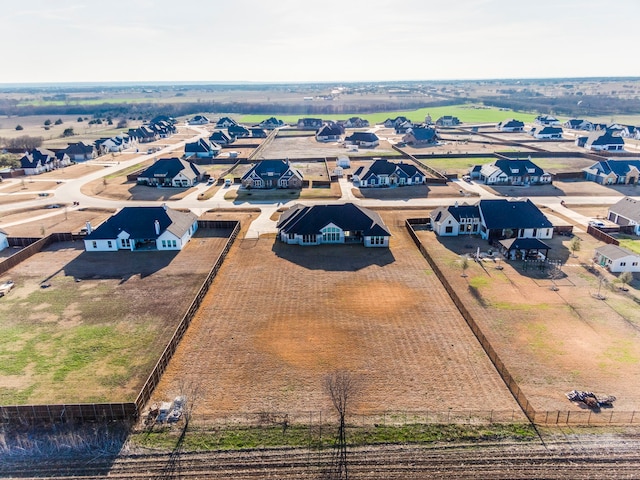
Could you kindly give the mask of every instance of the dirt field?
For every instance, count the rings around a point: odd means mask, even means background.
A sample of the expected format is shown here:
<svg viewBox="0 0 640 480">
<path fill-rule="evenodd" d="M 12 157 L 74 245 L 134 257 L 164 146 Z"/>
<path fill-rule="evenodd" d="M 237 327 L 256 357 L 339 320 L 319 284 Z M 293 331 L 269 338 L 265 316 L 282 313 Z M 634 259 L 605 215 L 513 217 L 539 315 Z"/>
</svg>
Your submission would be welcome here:
<svg viewBox="0 0 640 480">
<path fill-rule="evenodd" d="M 3 216 L 0 222 L 0 227 L 4 229 L 10 236 L 25 237 L 38 237 L 50 234 L 56 232 L 72 232 L 77 233 L 84 227 L 87 221 L 91 222 L 95 226 L 101 223 L 107 218 L 115 212 L 107 209 L 88 208 L 76 209 L 68 208 L 50 209 L 42 208 L 40 209 L 29 209 L 26 211 L 21 210 L 9 213 Z M 1 225 L 32 218 L 31 222 L 5 227 Z"/>
<path fill-rule="evenodd" d="M 593 250 L 599 243 L 589 235 L 581 235 L 582 243 L 578 258 L 571 258 L 566 236 L 551 240 L 550 258 L 559 258 L 567 262 L 562 268 L 563 275 L 556 281 L 558 291 L 551 290 L 552 282 L 546 274 L 534 269 L 523 271 L 521 262 L 501 262 L 504 270 L 497 270 L 494 262 L 479 264 L 471 262 L 465 279 L 460 274 L 460 254 L 474 252 L 478 246 L 486 253 L 488 242 L 469 238 L 438 239 L 432 232 L 422 231 L 418 234 L 461 296 L 497 352 L 536 410 L 581 410 L 566 399 L 564 393 L 576 389 L 617 396 L 614 406 L 615 411 L 631 411 L 640 409 L 640 311 L 633 299 L 639 297 L 640 282 L 636 281 L 628 293 L 607 286 L 615 277 L 597 267 L 598 276 L 580 264 L 590 265 Z M 594 298 L 599 290 L 606 300 Z"/>
<path fill-rule="evenodd" d="M 482 185 L 482 187 L 491 192 L 500 195 L 517 197 L 524 196 L 528 197 L 545 196 L 623 196 L 636 196 L 639 188 L 634 185 L 608 186 L 600 185 L 594 182 L 578 180 L 576 181 L 554 181 L 552 185 L 534 185 L 526 187 L 510 186 L 492 186 Z"/>
<path fill-rule="evenodd" d="M 379 146 L 371 149 L 365 148 L 361 148 L 358 152 L 348 151 L 343 144 L 335 142 L 318 142 L 313 135 L 309 136 L 287 136 L 277 137 L 266 149 L 261 152 L 261 157 L 267 159 L 278 159 L 289 158 L 294 159 L 311 158 L 334 157 L 341 155 L 347 155 L 351 157 L 378 155 L 383 156 L 395 156 L 400 154 L 391 148 L 391 144 L 386 140 L 381 137 Z M 347 136 L 351 134 L 348 130 Z"/>
<path fill-rule="evenodd" d="M 182 252 L 84 252 L 82 242 L 57 243 L 0 276 L 0 283 L 10 278 L 17 285 L 0 303 L 0 404 L 63 403 L 117 401 L 132 401 L 137 394 L 226 240 L 229 231 L 199 230 Z M 50 287 L 40 288 L 43 283 Z"/>
<path fill-rule="evenodd" d="M 354 400 L 358 412 L 465 409 L 475 407 L 499 410 L 518 409 L 513 399 L 435 276 L 403 230 L 395 227 L 401 220 L 396 213 L 382 214 L 393 233 L 391 249 L 367 249 L 361 246 L 324 246 L 309 248 L 274 243 L 274 239 L 244 240 L 233 247 L 199 313 L 186 335 L 154 395 L 153 402 L 169 399 L 177 395 L 181 381 L 194 382 L 201 389 L 195 412 L 223 416 L 244 412 L 271 411 L 298 412 L 330 408 L 322 385 L 325 374 L 338 369 L 347 369 L 360 379 L 362 391 Z"/>
</svg>

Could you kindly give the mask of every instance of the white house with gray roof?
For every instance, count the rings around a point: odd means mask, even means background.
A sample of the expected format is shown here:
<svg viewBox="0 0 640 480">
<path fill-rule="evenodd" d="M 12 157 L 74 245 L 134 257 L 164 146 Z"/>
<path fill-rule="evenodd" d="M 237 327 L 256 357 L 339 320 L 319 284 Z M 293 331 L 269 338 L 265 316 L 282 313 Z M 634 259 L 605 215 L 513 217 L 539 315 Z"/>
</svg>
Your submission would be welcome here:
<svg viewBox="0 0 640 480">
<path fill-rule="evenodd" d="M 640 201 L 634 199 L 629 197 L 626 197 L 621 200 L 609 208 L 608 213 L 608 220 L 621 226 L 633 226 L 635 236 L 636 235 L 640 235 Z"/>
<path fill-rule="evenodd" d="M 598 264 L 609 269 L 612 273 L 631 272 L 640 272 L 640 255 L 620 246 L 611 244 L 608 244 L 595 249 L 595 256 L 594 261 Z"/>
</svg>

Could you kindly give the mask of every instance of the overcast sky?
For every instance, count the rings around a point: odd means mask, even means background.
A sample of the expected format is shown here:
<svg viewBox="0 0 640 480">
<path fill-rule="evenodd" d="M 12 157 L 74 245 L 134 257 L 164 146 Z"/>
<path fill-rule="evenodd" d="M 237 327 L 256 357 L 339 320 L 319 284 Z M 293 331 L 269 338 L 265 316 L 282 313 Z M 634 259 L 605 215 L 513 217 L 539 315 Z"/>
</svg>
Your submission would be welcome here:
<svg viewBox="0 0 640 480">
<path fill-rule="evenodd" d="M 609 76 L 640 76 L 640 62 L 637 57 L 640 22 L 640 0 L 618 0 L 610 3 L 599 0 L 540 0 L 529 2 L 510 0 L 462 0 L 454 1 L 410 0 L 324 0 L 320 2 L 285 0 L 3 0 L 0 15 L 2 37 L 0 83 L 45 82 L 168 81 L 255 81 L 260 82 L 417 80 Z"/>
</svg>

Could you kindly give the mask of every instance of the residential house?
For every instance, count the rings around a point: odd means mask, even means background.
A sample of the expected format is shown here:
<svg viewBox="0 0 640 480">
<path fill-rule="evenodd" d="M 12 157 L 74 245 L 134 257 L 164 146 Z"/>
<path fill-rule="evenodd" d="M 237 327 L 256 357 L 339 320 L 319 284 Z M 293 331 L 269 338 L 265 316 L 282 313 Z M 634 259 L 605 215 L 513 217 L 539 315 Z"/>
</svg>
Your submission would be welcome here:
<svg viewBox="0 0 640 480">
<path fill-rule="evenodd" d="M 356 131 L 349 136 L 345 138 L 345 143 L 349 144 L 356 145 L 363 148 L 373 148 L 379 145 L 379 140 L 378 136 L 374 133 L 370 132 L 360 132 Z"/>
<path fill-rule="evenodd" d="M 637 184 L 640 176 L 640 160 L 635 159 L 625 160 L 616 160 L 608 159 L 597 162 L 583 170 L 586 179 L 603 185 L 624 184 Z"/>
<path fill-rule="evenodd" d="M 553 237 L 553 226 L 540 210 L 530 201 L 498 199 L 500 200 L 481 200 L 477 205 L 458 204 L 448 207 L 440 207 L 432 211 L 430 215 L 433 230 L 439 235 L 450 236 L 465 234 L 479 234 L 483 239 L 496 240 L 507 238 L 528 239 L 548 239 Z M 539 244 L 540 249 L 545 248 Z"/>
<path fill-rule="evenodd" d="M 140 127 L 128 130 L 127 135 L 132 138 L 139 143 L 149 143 L 158 140 L 160 136 L 159 132 L 155 130 L 148 125 L 142 125 Z"/>
<path fill-rule="evenodd" d="M 56 153 L 43 148 L 35 148 L 28 152 L 20 159 L 20 163 L 25 175 L 35 175 L 67 166 L 71 164 L 71 159 L 63 150 Z"/>
<path fill-rule="evenodd" d="M 407 122 L 411 123 L 411 121 L 405 117 L 403 116 L 399 116 L 393 119 L 389 118 L 383 123 L 385 127 L 389 128 L 393 128 L 397 127 L 397 126 Z"/>
<path fill-rule="evenodd" d="M 216 126 L 217 129 L 227 128 L 232 125 L 237 125 L 236 121 L 229 117 L 222 117 L 217 121 Z"/>
<path fill-rule="evenodd" d="M 195 142 L 185 144 L 185 152 L 184 154 L 185 158 L 213 158 L 219 154 L 221 150 L 220 146 L 204 138 L 200 138 Z"/>
<path fill-rule="evenodd" d="M 209 138 L 210 143 L 215 143 L 219 145 L 227 145 L 232 143 L 236 140 L 234 136 L 228 136 L 224 131 L 220 130 L 215 130 Z"/>
<path fill-rule="evenodd" d="M 543 213 L 529 200 L 513 200 L 499 199 L 497 200 L 481 200 L 478 205 L 481 218 L 480 234 L 482 238 L 492 240 L 506 238 L 526 238 L 549 239 L 553 236 L 553 226 Z"/>
<path fill-rule="evenodd" d="M 250 130 L 242 125 L 238 124 L 234 124 L 236 125 L 230 125 L 227 129 L 229 136 L 232 136 L 237 138 L 240 137 L 249 137 L 250 135 Z"/>
<path fill-rule="evenodd" d="M 624 138 L 640 139 L 640 127 L 626 125 L 622 130 L 619 135 Z"/>
<path fill-rule="evenodd" d="M 402 141 L 407 144 L 416 147 L 435 145 L 438 144 L 439 137 L 435 128 L 430 127 L 415 127 L 407 131 L 407 133 L 402 137 Z"/>
<path fill-rule="evenodd" d="M 518 185 L 524 185 L 549 184 L 552 180 L 552 175 L 544 171 L 529 159 L 524 160 L 518 159 L 498 159 L 492 163 L 483 165 L 477 170 L 474 166 L 470 172 L 471 178 L 475 178 L 489 185 L 503 184 Z"/>
<path fill-rule="evenodd" d="M 352 177 L 353 185 L 361 188 L 374 187 L 403 186 L 408 185 L 418 185 L 426 183 L 426 175 L 418 169 L 415 165 L 402 162 L 395 163 L 384 159 L 378 159 L 367 165 L 357 168 Z"/>
<path fill-rule="evenodd" d="M 535 127 L 531 129 L 530 133 L 534 138 L 539 139 L 562 139 L 563 131 L 561 127 L 551 126 L 544 126 L 540 128 Z"/>
<path fill-rule="evenodd" d="M 391 234 L 378 214 L 366 208 L 355 205 L 351 203 L 336 205 L 322 205 L 306 206 L 298 204 L 283 212 L 277 224 L 278 231 L 277 236 L 283 243 L 301 245 L 340 244 L 362 244 L 366 247 L 388 247 Z"/>
<path fill-rule="evenodd" d="M 263 160 L 254 165 L 241 179 L 242 185 L 246 188 L 257 188 L 262 189 L 281 188 L 302 189 L 303 176 L 300 171 L 292 167 L 287 159 L 285 160 Z"/>
<path fill-rule="evenodd" d="M 297 128 L 307 130 L 316 130 L 322 127 L 323 123 L 322 119 L 316 118 L 300 118 L 297 123 Z"/>
<path fill-rule="evenodd" d="M 254 127 L 250 129 L 252 138 L 266 138 L 267 136 L 267 132 L 262 128 L 258 128 Z"/>
<path fill-rule="evenodd" d="M 0 228 L 0 251 L 4 249 L 9 247 L 8 238 L 8 233 Z"/>
<path fill-rule="evenodd" d="M 315 135 L 316 141 L 323 142 L 333 142 L 340 141 L 344 132 L 344 131 L 339 125 L 335 124 L 325 124 L 317 131 Z"/>
<path fill-rule="evenodd" d="M 85 250 L 89 252 L 126 250 L 135 251 L 162 250 L 181 250 L 196 231 L 198 227 L 196 214 L 176 211 L 165 206 L 157 207 L 126 207 L 108 219 L 94 230 L 88 222 L 87 227 L 88 234 L 84 237 Z"/>
<path fill-rule="evenodd" d="M 167 138 L 176 133 L 177 133 L 177 128 L 174 123 L 166 121 L 158 121 L 160 122 L 151 123 L 147 126 L 157 134 L 158 138 Z"/>
<path fill-rule="evenodd" d="M 271 118 L 266 119 L 261 122 L 260 121 L 259 127 L 264 128 L 262 129 L 271 130 L 284 126 L 284 122 L 274 117 L 269 117 Z"/>
<path fill-rule="evenodd" d="M 459 206 L 457 202 L 452 206 L 442 206 L 435 209 L 430 213 L 431 226 L 434 232 L 439 236 L 455 236 L 467 234 L 478 234 L 480 229 L 480 223 L 481 219 L 479 211 L 478 205 L 470 205 L 464 204 Z"/>
<path fill-rule="evenodd" d="M 609 269 L 612 273 L 631 272 L 640 272 L 640 255 L 620 246 L 611 244 L 602 246 L 595 248 L 594 262 Z"/>
<path fill-rule="evenodd" d="M 64 151 L 73 162 L 82 162 L 96 158 L 99 155 L 94 145 L 89 144 L 82 142 L 70 143 Z"/>
<path fill-rule="evenodd" d="M 436 126 L 447 127 L 456 126 L 460 124 L 461 123 L 459 119 L 457 117 L 449 115 L 439 117 L 436 121 Z"/>
<path fill-rule="evenodd" d="M 633 226 L 634 234 L 636 235 L 640 235 L 640 201 L 634 199 L 629 197 L 625 197 L 609 208 L 607 217 L 609 221 L 621 226 Z"/>
<path fill-rule="evenodd" d="M 498 122 L 497 128 L 499 131 L 510 132 L 522 132 L 524 129 L 524 122 L 518 120 L 512 119 L 502 120 L 499 124 Z"/>
<path fill-rule="evenodd" d="M 161 114 L 156 116 L 149 121 L 150 124 L 164 122 L 175 125 L 177 122 L 176 118 L 163 114 Z"/>
<path fill-rule="evenodd" d="M 539 125 L 546 126 L 560 126 L 561 122 L 556 118 L 552 116 L 548 115 L 540 115 L 535 118 L 534 122 Z"/>
<path fill-rule="evenodd" d="M 594 130 L 594 126 L 592 122 L 582 119 L 571 119 L 564 122 L 563 127 L 574 130 L 583 130 L 590 131 Z"/>
<path fill-rule="evenodd" d="M 124 134 L 108 138 L 103 138 L 99 139 L 94 142 L 98 151 L 99 155 L 103 155 L 108 153 L 112 153 L 121 152 L 126 149 L 130 148 L 134 142 L 129 135 Z"/>
<path fill-rule="evenodd" d="M 615 135 L 610 131 L 606 129 L 602 130 L 591 131 L 588 136 L 576 138 L 576 144 L 592 151 L 623 151 L 625 142 L 621 136 Z"/>
<path fill-rule="evenodd" d="M 171 158 L 169 159 L 159 159 L 152 165 L 139 174 L 137 178 L 137 183 L 143 185 L 163 187 L 193 187 L 197 182 L 202 181 L 204 175 L 196 165 L 192 162 L 177 158 Z"/>
<path fill-rule="evenodd" d="M 344 122 L 344 126 L 347 128 L 365 128 L 370 126 L 369 121 L 365 119 L 363 119 L 359 117 L 351 117 Z"/>
<path fill-rule="evenodd" d="M 191 119 L 186 122 L 190 125 L 205 125 L 210 123 L 210 119 L 203 115 L 196 115 Z"/>
<path fill-rule="evenodd" d="M 413 123 L 409 121 L 405 121 L 405 122 L 399 124 L 394 127 L 395 133 L 398 134 L 403 134 L 407 133 L 410 129 L 414 128 L 414 124 Z"/>
</svg>

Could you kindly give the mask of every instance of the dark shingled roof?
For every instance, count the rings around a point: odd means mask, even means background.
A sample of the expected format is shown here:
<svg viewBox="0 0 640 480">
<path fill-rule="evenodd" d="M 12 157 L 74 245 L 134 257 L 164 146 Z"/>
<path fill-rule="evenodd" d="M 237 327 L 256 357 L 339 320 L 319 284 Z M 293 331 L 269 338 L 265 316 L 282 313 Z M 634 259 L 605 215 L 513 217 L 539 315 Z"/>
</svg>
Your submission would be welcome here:
<svg viewBox="0 0 640 480">
<path fill-rule="evenodd" d="M 513 238 L 509 239 L 501 240 L 499 243 L 510 251 L 511 250 L 550 250 L 551 247 L 537 238 Z"/>
<path fill-rule="evenodd" d="M 84 238 L 88 240 L 107 239 L 115 239 L 122 231 L 126 231 L 132 239 L 157 239 L 164 231 L 168 231 L 178 237 L 182 237 L 188 230 L 197 218 L 195 214 L 181 212 L 160 206 L 161 207 L 126 207 L 105 221 L 90 234 Z M 159 221 L 160 229 L 160 234 L 155 234 L 155 220 Z"/>
<path fill-rule="evenodd" d="M 189 177 L 193 176 L 198 177 L 202 175 L 197 166 L 191 162 L 177 158 L 172 158 L 168 159 L 159 159 L 152 165 L 137 176 L 139 177 L 148 178 L 152 178 L 157 175 L 172 179 L 185 169 L 186 171 L 185 175 Z"/>
<path fill-rule="evenodd" d="M 538 228 L 552 228 L 552 224 L 544 215 L 530 200 L 522 201 L 512 201 L 500 199 L 498 200 L 481 200 L 478 205 L 487 228 L 492 230 L 499 229 Z"/>
<path fill-rule="evenodd" d="M 283 213 L 278 221 L 277 228 L 287 233 L 294 233 L 299 235 L 312 234 L 320 234 L 320 230 L 331 223 L 346 231 L 359 231 L 364 236 L 391 236 L 389 232 L 378 214 L 370 210 L 350 203 L 345 204 L 305 206 L 298 204 Z"/>
</svg>

